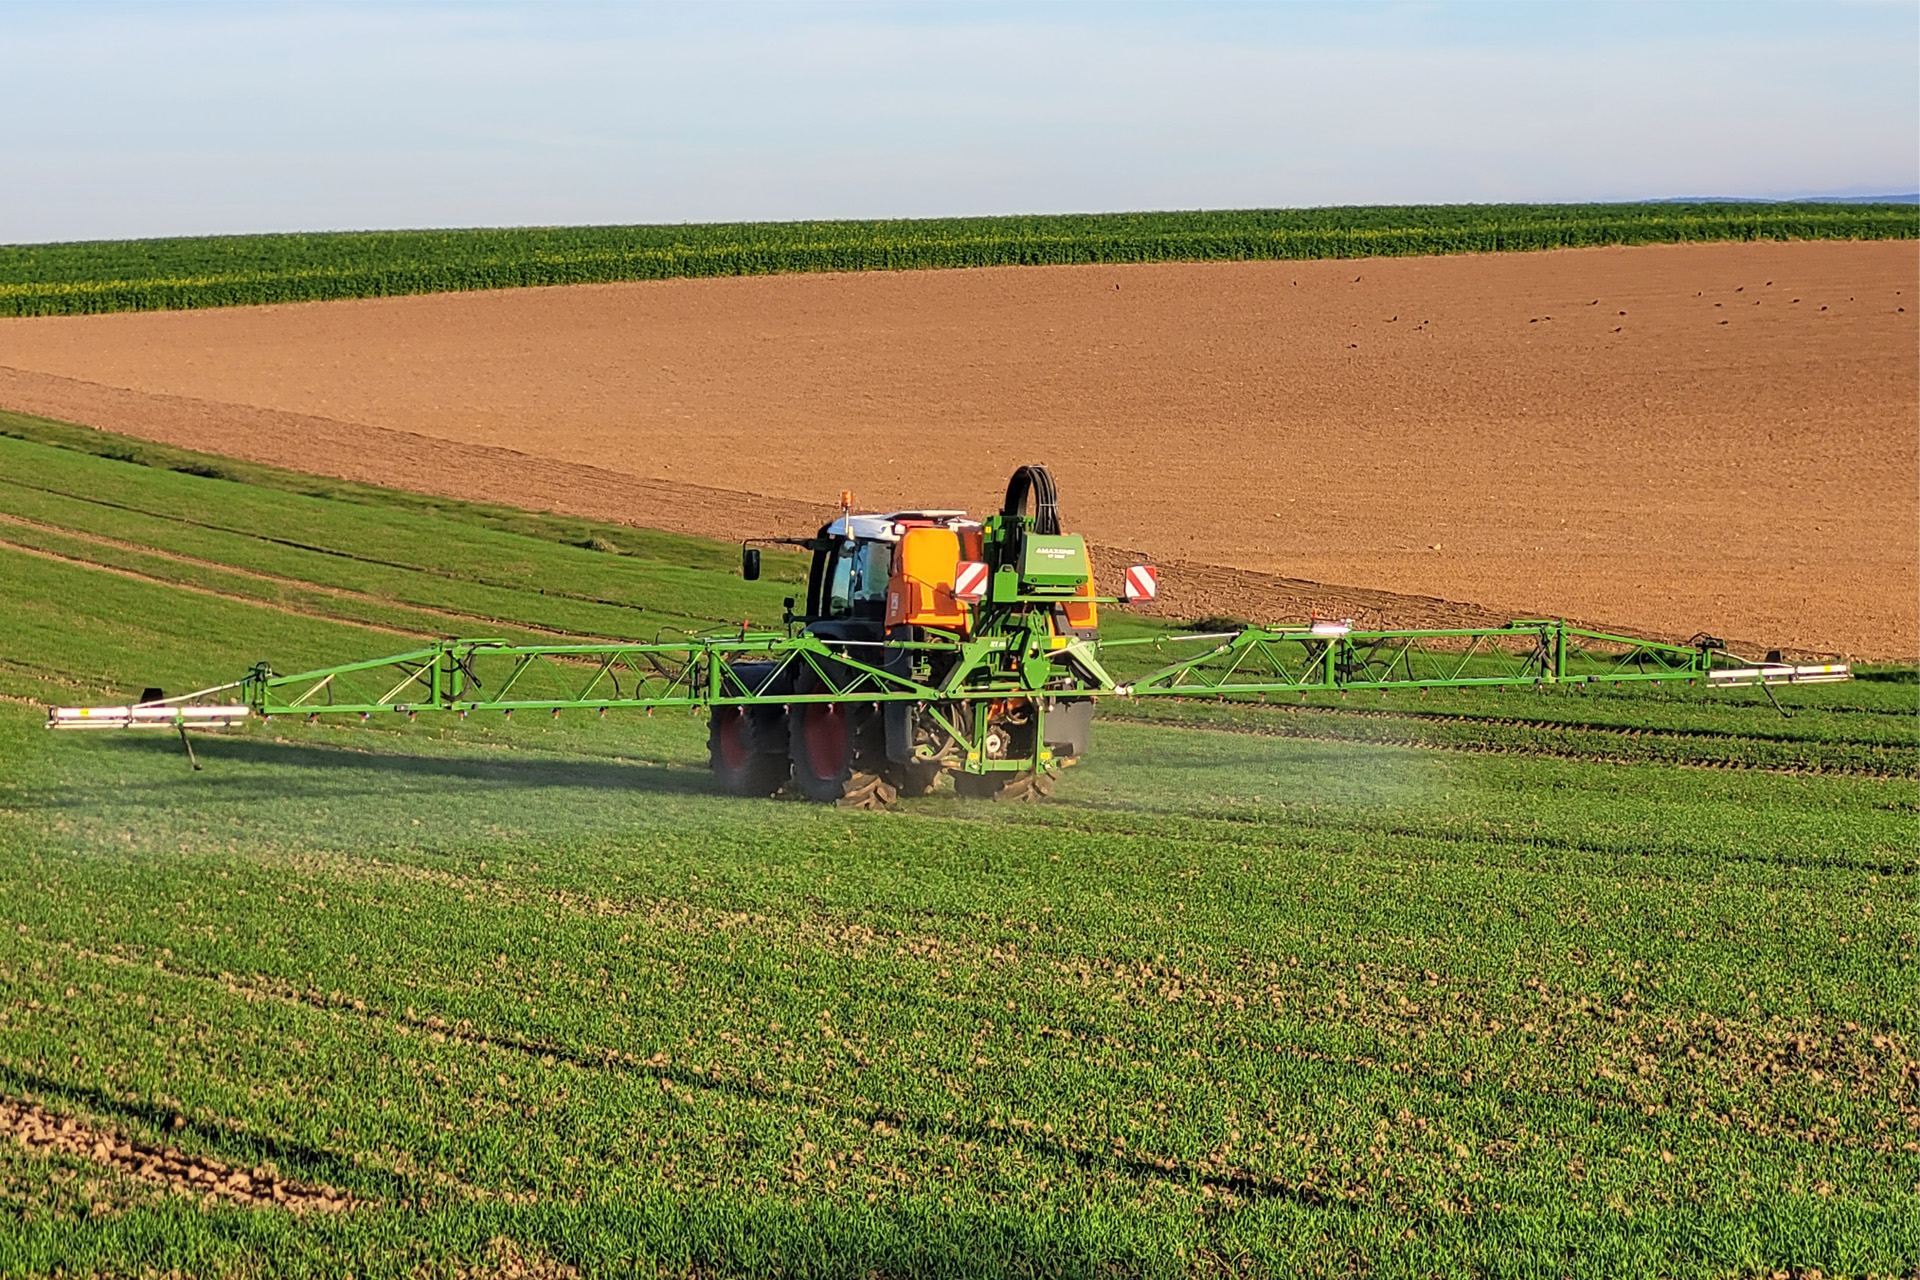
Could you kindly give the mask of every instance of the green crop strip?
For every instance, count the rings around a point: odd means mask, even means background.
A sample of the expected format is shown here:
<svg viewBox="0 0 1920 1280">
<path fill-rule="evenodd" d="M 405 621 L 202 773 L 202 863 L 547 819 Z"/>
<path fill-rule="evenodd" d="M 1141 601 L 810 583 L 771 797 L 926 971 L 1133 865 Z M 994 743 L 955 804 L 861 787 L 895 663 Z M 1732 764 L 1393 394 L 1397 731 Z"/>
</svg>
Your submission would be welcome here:
<svg viewBox="0 0 1920 1280">
<path fill-rule="evenodd" d="M 425 517 L 439 538 L 459 529 L 461 549 L 470 550 L 468 527 L 572 547 L 635 557 L 638 561 L 729 573 L 740 563 L 737 548 L 687 536 L 631 526 L 383 488 L 173 447 L 82 426 L 0 409 L 0 437 L 184 476 L 230 483 L 220 490 L 196 489 L 189 483 L 167 488 L 138 472 L 111 467 L 69 472 L 76 483 L 94 486 L 84 496 L 105 505 L 133 493 L 140 502 L 160 502 L 159 515 L 205 520 L 204 494 L 219 491 L 225 501 L 243 500 L 241 486 L 411 517 Z M 769 582 L 804 583 L 806 557 L 770 548 L 763 552 L 763 573 Z M 282 502 L 265 507 L 276 535 L 286 531 L 281 523 L 292 510 L 319 511 L 334 508 Z M 338 542 L 342 529 L 328 523 L 326 552 L 351 557 L 362 544 Z M 37 483 L 24 462 L 13 461 L 3 474 L 24 484 Z M 437 539 L 410 539 L 408 546 L 435 545 Z M 375 521 L 383 526 L 396 518 L 382 513 Z M 118 487 L 105 477 L 125 477 Z"/>
<path fill-rule="evenodd" d="M 1739 204 L 1616 204 L 1604 205 L 1371 206 L 1342 208 L 833 222 L 326 233 L 0 246 L 0 315 L 43 315 L 204 307 L 582 283 L 798 272 L 889 270 L 1018 265 L 1343 258 L 1730 240 L 1913 238 L 1920 235 L 1920 212 L 1903 205 Z"/>
<path fill-rule="evenodd" d="M 879 815 L 716 796 L 705 774 L 705 722 L 688 715 L 295 723 L 198 736 L 199 774 L 164 735 L 46 733 L 37 706 L 226 679 L 260 658 L 290 669 L 390 651 L 393 629 L 434 632 L 449 613 L 595 630 L 759 612 L 791 587 L 738 580 L 731 548 L 598 527 L 631 554 L 584 550 L 578 522 L 424 500 L 166 452 L 116 461 L 112 438 L 31 423 L 1 441 L 0 688 L 0 1107 L 30 1105 L 134 1144 L 335 1190 L 351 1209 L 300 1213 L 178 1191 L 102 1159 L 0 1139 L 0 1273 L 397 1276 L 472 1274 L 1098 1275 L 1905 1274 L 1918 1251 L 1912 1170 L 1920 1152 L 1913 898 L 1920 694 L 1913 672 L 1783 693 L 1791 720 L 1751 691 L 1443 692 L 1285 706 L 1199 703 L 1115 708 L 1050 803 L 1001 807 L 939 794 Z"/>
<path fill-rule="evenodd" d="M 1817 703 L 1797 717 L 1805 723 L 1754 724 L 1755 712 L 1748 709 L 1738 731 L 1712 728 L 1699 721 L 1727 723 L 1706 707 L 1665 726 L 1618 716 L 1613 724 L 1585 721 L 1563 695 L 1531 719 L 1532 708 L 1513 695 L 1521 705 L 1487 715 L 1452 709 L 1442 712 L 1345 708 L 1318 703 L 1262 708 L 1251 703 L 1113 707 L 1108 717 L 1234 729 L 1279 737 L 1613 761 L 1900 777 L 1920 777 L 1920 750 L 1909 715 L 1902 710 L 1867 721 L 1822 715 Z"/>
</svg>

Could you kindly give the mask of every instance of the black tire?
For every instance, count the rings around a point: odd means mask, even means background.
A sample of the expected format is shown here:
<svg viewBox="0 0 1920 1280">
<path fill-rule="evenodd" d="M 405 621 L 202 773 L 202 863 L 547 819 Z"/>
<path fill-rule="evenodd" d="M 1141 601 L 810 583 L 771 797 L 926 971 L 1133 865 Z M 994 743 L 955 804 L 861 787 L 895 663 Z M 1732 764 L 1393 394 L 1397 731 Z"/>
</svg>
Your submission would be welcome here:
<svg viewBox="0 0 1920 1280">
<path fill-rule="evenodd" d="M 838 702 L 793 704 L 789 712 L 789 753 L 793 783 L 810 800 L 853 808 L 882 808 L 892 803 L 897 791 L 886 775 L 884 729 L 877 706 Z"/>
<path fill-rule="evenodd" d="M 784 737 L 784 715 L 737 707 L 717 707 L 711 713 L 709 737 L 710 767 L 723 792 L 738 797 L 770 797 L 788 781 L 789 763 Z"/>
</svg>

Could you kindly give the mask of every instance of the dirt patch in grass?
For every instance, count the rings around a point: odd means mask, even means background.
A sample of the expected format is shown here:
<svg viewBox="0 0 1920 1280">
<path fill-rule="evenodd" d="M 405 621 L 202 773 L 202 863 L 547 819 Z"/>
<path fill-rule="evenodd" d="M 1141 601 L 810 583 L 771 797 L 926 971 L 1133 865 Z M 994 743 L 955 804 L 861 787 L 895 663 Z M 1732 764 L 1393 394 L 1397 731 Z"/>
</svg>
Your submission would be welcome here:
<svg viewBox="0 0 1920 1280">
<path fill-rule="evenodd" d="M 21 1099 L 0 1098 L 0 1131 L 32 1152 L 79 1157 L 182 1194 L 257 1207 L 281 1207 L 297 1212 L 337 1212 L 357 1207 L 364 1202 L 348 1193 L 323 1184 L 307 1184 L 282 1177 L 270 1167 L 239 1167 L 205 1156 L 189 1155 L 174 1148 L 151 1145 L 71 1116 L 60 1116 Z"/>
<path fill-rule="evenodd" d="M 482 1258 L 456 1268 L 453 1273 L 457 1280 L 572 1280 L 580 1274 L 576 1267 L 559 1261 L 541 1250 L 522 1245 L 506 1237 L 494 1237 L 488 1244 Z"/>
</svg>

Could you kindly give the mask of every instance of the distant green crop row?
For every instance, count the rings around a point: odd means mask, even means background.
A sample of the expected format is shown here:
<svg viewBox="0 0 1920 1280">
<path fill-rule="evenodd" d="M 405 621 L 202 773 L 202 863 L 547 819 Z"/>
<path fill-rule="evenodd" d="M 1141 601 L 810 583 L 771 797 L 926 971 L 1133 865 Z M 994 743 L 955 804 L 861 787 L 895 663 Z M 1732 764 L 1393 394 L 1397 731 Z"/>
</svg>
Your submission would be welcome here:
<svg viewBox="0 0 1920 1280">
<path fill-rule="evenodd" d="M 1920 235 L 1920 209 L 1909 205 L 1735 204 L 1668 204 L 1415 206 L 866 221 L 291 234 L 0 246 L 0 315 L 22 316 L 209 307 L 545 285 L 777 273 L 1199 260 L 1312 259 L 1548 249 L 1604 245 L 1743 240 L 1915 238 Z"/>
</svg>

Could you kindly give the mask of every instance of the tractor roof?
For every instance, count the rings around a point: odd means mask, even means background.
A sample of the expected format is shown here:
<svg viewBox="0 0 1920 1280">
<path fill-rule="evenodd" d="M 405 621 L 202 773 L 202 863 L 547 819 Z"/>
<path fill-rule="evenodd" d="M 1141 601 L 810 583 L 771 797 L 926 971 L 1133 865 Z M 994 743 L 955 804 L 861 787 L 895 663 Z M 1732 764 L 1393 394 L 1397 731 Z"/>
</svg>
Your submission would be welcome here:
<svg viewBox="0 0 1920 1280">
<path fill-rule="evenodd" d="M 908 510 L 881 514 L 854 515 L 850 517 L 851 535 L 857 539 L 897 541 L 904 531 L 902 524 L 931 524 L 950 527 L 970 526 L 976 523 L 968 520 L 966 511 L 957 510 Z M 849 519 L 837 518 L 823 528 L 822 537 L 846 536 Z"/>
</svg>

